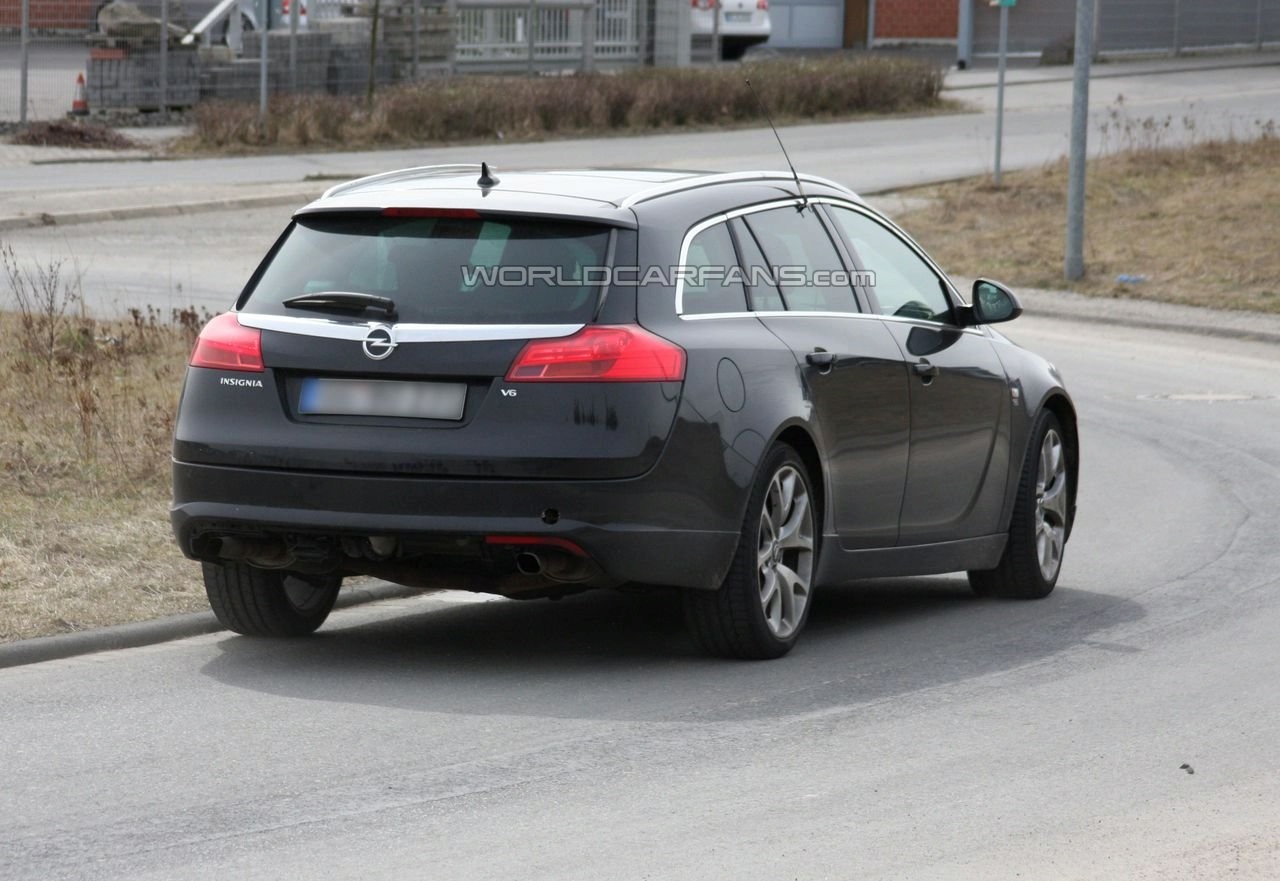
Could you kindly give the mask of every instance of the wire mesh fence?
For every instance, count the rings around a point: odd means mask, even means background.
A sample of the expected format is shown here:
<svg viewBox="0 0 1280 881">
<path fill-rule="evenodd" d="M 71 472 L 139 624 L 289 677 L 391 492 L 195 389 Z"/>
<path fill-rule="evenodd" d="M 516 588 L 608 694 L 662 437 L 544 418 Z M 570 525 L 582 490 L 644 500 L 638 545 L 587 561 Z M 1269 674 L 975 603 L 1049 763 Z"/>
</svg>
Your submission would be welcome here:
<svg viewBox="0 0 1280 881">
<path fill-rule="evenodd" d="M 635 66 L 643 62 L 651 8 L 642 0 L 132 0 L 6 0 L 0 12 L 0 122 L 49 120 L 73 113 L 181 111 L 207 99 L 258 100 L 282 93 L 366 94 L 383 85 L 467 72 L 543 72 Z"/>
<path fill-rule="evenodd" d="M 1139 53 L 1177 54 L 1183 51 L 1234 48 L 1263 48 L 1280 45 L 1280 0 L 1098 0 L 1094 42 L 1097 53 L 1114 56 Z M 1075 3 L 1058 0 L 1020 0 L 1010 14 L 1009 44 L 1011 52 L 1028 55 L 1045 54 L 1046 60 L 1065 62 L 1074 42 Z M 999 10 L 979 0 L 960 0 L 972 3 L 973 29 L 973 55 L 994 55 L 998 44 Z"/>
</svg>

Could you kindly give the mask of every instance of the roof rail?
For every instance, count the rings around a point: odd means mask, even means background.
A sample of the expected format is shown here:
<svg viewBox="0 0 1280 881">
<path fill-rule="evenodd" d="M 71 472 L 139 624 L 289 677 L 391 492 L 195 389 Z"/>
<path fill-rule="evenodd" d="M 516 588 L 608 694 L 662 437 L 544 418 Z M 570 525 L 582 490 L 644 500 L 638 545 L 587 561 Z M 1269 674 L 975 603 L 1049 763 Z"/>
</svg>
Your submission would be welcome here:
<svg viewBox="0 0 1280 881">
<path fill-rule="evenodd" d="M 683 179 L 662 184 L 633 194 L 625 199 L 618 206 L 622 208 L 630 208 L 640 203 L 664 196 L 708 186 L 712 186 L 724 183 L 754 181 L 779 181 L 794 183 L 796 178 L 789 172 L 755 171 L 757 172 L 728 172 Z M 828 179 L 801 173 L 800 180 L 832 187 L 847 192 L 852 192 L 848 188 Z"/>
<path fill-rule="evenodd" d="M 469 171 L 478 171 L 481 167 L 479 163 L 464 163 L 462 164 L 444 164 L 401 169 L 368 176 L 336 185 L 325 191 L 321 198 L 324 199 L 353 192 L 371 184 L 379 184 L 424 177 L 458 174 Z"/>
</svg>

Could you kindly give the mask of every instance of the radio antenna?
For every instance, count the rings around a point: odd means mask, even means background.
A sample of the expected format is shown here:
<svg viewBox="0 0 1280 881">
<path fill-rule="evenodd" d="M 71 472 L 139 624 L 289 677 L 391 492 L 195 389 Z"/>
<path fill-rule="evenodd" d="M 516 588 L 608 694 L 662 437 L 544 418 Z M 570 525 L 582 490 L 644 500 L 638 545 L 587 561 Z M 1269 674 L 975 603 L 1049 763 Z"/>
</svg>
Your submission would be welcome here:
<svg viewBox="0 0 1280 881">
<path fill-rule="evenodd" d="M 798 193 L 802 201 L 797 210 L 803 211 L 808 204 L 808 197 L 804 194 L 800 178 L 790 159 L 783 142 L 776 128 L 773 123 L 767 106 L 753 86 L 749 78 L 745 78 L 745 82 L 759 105 L 781 149 L 796 183 Z"/>
</svg>

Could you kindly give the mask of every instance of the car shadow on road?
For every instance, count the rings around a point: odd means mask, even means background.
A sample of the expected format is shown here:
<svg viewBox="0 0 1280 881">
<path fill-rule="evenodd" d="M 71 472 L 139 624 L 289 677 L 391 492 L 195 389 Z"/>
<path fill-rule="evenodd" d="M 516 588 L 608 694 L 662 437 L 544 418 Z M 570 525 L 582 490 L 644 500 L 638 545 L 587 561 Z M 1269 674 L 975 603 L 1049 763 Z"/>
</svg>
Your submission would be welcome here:
<svg viewBox="0 0 1280 881">
<path fill-rule="evenodd" d="M 1062 588 L 1043 602 L 1004 602 L 975 599 L 962 578 L 944 577 L 867 582 L 820 592 L 804 636 L 792 654 L 773 662 L 739 662 L 702 657 L 684 632 L 678 597 L 595 592 L 554 602 L 498 602 L 469 605 L 434 604 L 429 610 L 321 632 L 305 640 L 273 641 L 229 637 L 217 643 L 222 653 L 203 668 L 204 674 L 225 685 L 288 697 L 439 713 L 683 722 L 764 719 L 850 707 L 1022 667 L 1114 637 L 1110 633 L 1143 617 L 1141 605 L 1110 595 Z"/>
</svg>

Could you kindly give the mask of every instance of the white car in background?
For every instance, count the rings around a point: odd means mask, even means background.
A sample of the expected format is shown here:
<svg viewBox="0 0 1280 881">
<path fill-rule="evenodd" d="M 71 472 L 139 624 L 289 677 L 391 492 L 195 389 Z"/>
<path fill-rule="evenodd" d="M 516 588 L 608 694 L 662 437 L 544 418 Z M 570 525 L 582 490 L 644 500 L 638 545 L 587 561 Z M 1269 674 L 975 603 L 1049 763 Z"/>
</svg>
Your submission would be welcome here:
<svg viewBox="0 0 1280 881">
<path fill-rule="evenodd" d="M 722 60 L 739 60 L 748 48 L 767 41 L 771 33 L 771 22 L 769 14 L 769 0 L 691 0 L 692 12 L 692 34 L 709 36 L 716 33 L 717 15 Z"/>
</svg>

